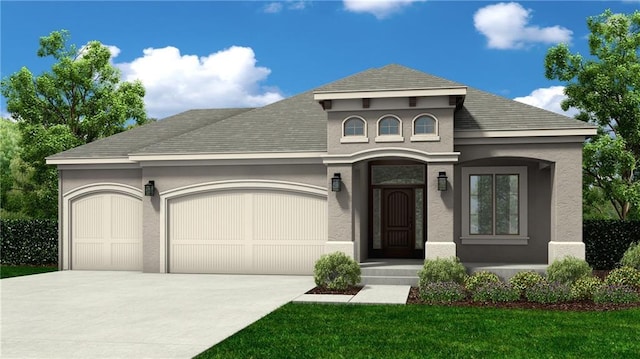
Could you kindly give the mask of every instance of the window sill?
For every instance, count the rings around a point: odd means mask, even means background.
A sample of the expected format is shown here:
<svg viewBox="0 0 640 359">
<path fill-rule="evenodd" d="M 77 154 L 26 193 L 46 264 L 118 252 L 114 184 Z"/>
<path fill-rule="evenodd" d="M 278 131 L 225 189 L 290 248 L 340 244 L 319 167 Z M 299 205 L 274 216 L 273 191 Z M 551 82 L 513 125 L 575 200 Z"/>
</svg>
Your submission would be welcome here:
<svg viewBox="0 0 640 359">
<path fill-rule="evenodd" d="M 435 142 L 440 141 L 440 136 L 432 135 L 415 135 L 410 137 L 411 142 Z"/>
<path fill-rule="evenodd" d="M 461 237 L 461 244 L 464 245 L 528 245 L 529 237 L 525 236 L 467 236 L 465 237 Z"/>
<path fill-rule="evenodd" d="M 366 137 L 362 136 L 345 136 L 340 139 L 340 143 L 368 143 L 369 141 L 370 140 Z"/>
<path fill-rule="evenodd" d="M 378 136 L 375 138 L 375 142 L 404 142 L 404 138 L 403 136 L 393 135 L 386 135 L 382 136 Z"/>
</svg>

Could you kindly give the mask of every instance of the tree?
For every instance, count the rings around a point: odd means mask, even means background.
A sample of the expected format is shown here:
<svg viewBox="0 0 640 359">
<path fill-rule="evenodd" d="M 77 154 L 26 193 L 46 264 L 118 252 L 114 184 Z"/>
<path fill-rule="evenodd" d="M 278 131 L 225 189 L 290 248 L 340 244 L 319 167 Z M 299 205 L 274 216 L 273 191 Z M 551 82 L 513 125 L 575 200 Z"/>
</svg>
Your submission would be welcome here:
<svg viewBox="0 0 640 359">
<path fill-rule="evenodd" d="M 29 216 L 57 218 L 57 170 L 45 164 L 45 157 L 125 130 L 133 122 L 139 125 L 147 122 L 143 99 L 145 92 L 142 82 L 121 82 L 119 70 L 110 63 L 111 55 L 108 48 L 97 41 L 92 41 L 80 48 L 67 44 L 69 33 L 62 29 L 40 39 L 37 57 L 51 57 L 56 61 L 50 70 L 36 77 L 25 67 L 1 81 L 1 93 L 7 100 L 7 110 L 17 122 L 21 134 L 22 162 L 15 165 L 26 175 L 32 168 L 32 174 L 23 178 L 26 192 L 25 204 Z"/>
<path fill-rule="evenodd" d="M 571 54 L 566 44 L 560 44 L 548 50 L 545 60 L 545 74 L 548 79 L 556 79 L 566 83 L 565 92 L 568 98 L 561 103 L 564 110 L 573 107 L 580 111 L 576 118 L 580 120 L 598 125 L 598 134 L 585 144 L 583 158 L 585 204 L 600 204 L 600 210 L 607 212 L 606 206 L 602 206 L 602 200 L 608 200 L 619 219 L 627 219 L 637 216 L 640 212 L 640 10 L 630 14 L 614 14 L 608 9 L 603 14 L 588 18 L 590 58 L 583 58 L 579 53 Z"/>
</svg>

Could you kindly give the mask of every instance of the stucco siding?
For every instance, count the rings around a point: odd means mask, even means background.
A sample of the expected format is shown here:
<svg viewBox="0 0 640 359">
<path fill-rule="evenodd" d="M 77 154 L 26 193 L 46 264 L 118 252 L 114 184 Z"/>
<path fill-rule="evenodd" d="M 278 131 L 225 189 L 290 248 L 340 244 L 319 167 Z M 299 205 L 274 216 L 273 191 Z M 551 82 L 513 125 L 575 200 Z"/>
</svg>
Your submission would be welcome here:
<svg viewBox="0 0 640 359">
<path fill-rule="evenodd" d="M 63 194 L 80 187 L 98 183 L 115 183 L 127 185 L 138 188 L 142 188 L 141 173 L 142 173 L 141 169 L 106 169 L 102 170 L 90 169 L 81 169 L 75 170 L 65 169 L 59 171 L 61 180 L 61 185 L 60 192 Z"/>
</svg>

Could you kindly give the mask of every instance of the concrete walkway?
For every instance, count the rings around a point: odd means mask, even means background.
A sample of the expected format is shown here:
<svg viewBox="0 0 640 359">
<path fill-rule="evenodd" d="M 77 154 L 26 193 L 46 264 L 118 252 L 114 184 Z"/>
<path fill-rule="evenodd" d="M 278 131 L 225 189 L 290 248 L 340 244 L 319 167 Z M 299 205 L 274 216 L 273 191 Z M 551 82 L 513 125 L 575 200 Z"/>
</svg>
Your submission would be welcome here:
<svg viewBox="0 0 640 359">
<path fill-rule="evenodd" d="M 304 294 L 293 300 L 293 302 L 302 303 L 339 303 L 362 304 L 406 304 L 407 299 L 410 289 L 410 285 L 366 285 L 355 295 L 336 295 L 314 294 Z"/>
<path fill-rule="evenodd" d="M 5 358 L 191 358 L 314 287 L 313 278 L 308 276 L 187 275 L 175 274 L 146 274 L 135 272 L 62 271 L 0 280 L 1 302 L 0 334 L 1 338 L 0 357 Z"/>
</svg>

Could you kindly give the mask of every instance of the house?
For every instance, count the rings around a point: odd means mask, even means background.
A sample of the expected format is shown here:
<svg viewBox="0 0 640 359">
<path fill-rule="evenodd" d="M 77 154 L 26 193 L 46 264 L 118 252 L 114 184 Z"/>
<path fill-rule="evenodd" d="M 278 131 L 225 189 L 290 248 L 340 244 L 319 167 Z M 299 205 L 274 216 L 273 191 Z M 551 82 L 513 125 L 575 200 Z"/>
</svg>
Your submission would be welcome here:
<svg viewBox="0 0 640 359">
<path fill-rule="evenodd" d="M 147 272 L 200 273 L 258 273 L 311 274 L 315 260 L 327 252 L 342 251 L 362 262 L 374 258 L 429 258 L 457 256 L 464 262 L 544 264 L 566 255 L 584 258 L 582 235 L 582 147 L 585 137 L 596 134 L 595 126 L 398 65 L 371 69 L 261 108 L 192 110 L 48 157 L 46 162 L 59 168 L 60 263 L 61 269 L 137 270 Z"/>
</svg>

